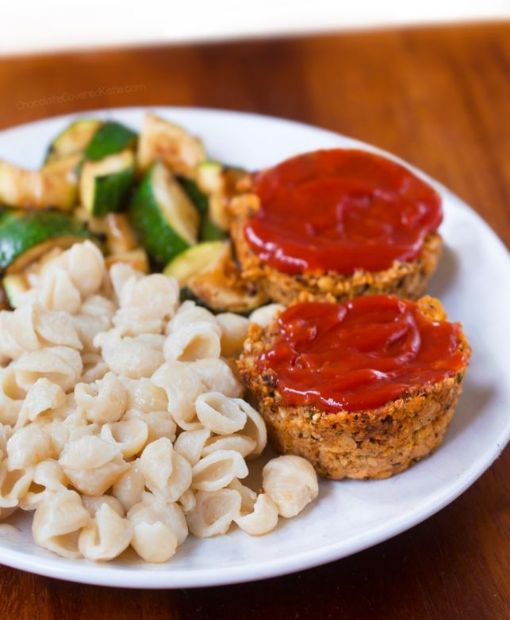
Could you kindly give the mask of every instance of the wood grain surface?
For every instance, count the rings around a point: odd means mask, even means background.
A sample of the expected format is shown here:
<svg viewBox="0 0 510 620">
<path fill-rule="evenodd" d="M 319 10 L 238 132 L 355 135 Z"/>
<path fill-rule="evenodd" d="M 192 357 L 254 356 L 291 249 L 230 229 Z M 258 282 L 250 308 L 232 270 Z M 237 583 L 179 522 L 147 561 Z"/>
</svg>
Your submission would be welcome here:
<svg viewBox="0 0 510 620">
<path fill-rule="evenodd" d="M 164 104 L 215 107 L 264 113 L 312 123 L 365 140 L 398 154 L 446 184 L 469 203 L 493 226 L 506 243 L 510 245 L 510 23 L 431 28 L 240 43 L 106 51 L 0 60 L 0 123 L 1 127 L 73 111 L 114 106 Z M 286 577 L 256 583 L 209 589 L 166 591 L 130 591 L 70 584 L 0 567 L 0 618 L 26 619 L 167 618 L 228 619 L 232 618 L 380 620 L 449 619 L 497 620 L 510 618 L 510 453 L 508 449 L 492 468 L 457 501 L 424 523 L 381 545 L 333 564 Z"/>
</svg>

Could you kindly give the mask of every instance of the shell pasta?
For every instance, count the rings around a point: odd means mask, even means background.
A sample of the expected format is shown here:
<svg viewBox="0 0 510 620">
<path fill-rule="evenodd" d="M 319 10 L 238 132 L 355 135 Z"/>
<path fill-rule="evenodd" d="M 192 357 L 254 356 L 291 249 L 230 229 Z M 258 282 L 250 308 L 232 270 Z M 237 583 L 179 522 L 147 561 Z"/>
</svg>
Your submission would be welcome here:
<svg viewBox="0 0 510 620">
<path fill-rule="evenodd" d="M 249 478 L 249 462 L 260 455 L 268 442 L 265 424 L 260 415 L 246 400 L 232 360 L 240 353 L 251 320 L 227 312 L 216 316 L 189 300 L 180 305 L 178 281 L 163 274 L 143 275 L 125 264 L 115 263 L 107 270 L 103 256 L 93 243 L 86 241 L 44 258 L 30 270 L 29 286 L 14 311 L 0 311 L 0 520 L 18 511 L 33 512 L 32 531 L 35 543 L 59 556 L 109 562 L 131 548 L 146 562 L 166 562 L 179 553 L 188 535 L 204 538 L 225 534 L 232 528 L 256 537 L 275 529 L 280 516 L 293 517 L 318 495 L 317 478 L 312 466 L 299 457 L 281 457 L 266 464 L 260 493 L 240 482 Z M 266 320 L 261 311 L 256 321 Z"/>
</svg>

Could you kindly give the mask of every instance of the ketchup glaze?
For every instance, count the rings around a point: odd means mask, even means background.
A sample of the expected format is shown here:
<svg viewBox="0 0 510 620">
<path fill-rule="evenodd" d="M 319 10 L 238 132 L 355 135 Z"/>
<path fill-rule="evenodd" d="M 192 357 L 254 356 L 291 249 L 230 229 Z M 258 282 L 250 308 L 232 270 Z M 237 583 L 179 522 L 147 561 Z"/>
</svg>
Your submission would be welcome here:
<svg viewBox="0 0 510 620">
<path fill-rule="evenodd" d="M 433 384 L 454 375 L 466 365 L 469 354 L 467 347 L 460 346 L 462 342 L 461 325 L 444 321 L 432 321 L 423 315 L 416 303 L 388 295 L 359 297 L 351 301 L 339 304 L 315 302 L 297 304 L 284 311 L 278 319 L 278 333 L 271 349 L 261 355 L 258 361 L 260 371 L 271 369 L 276 375 L 278 389 L 286 405 L 311 405 L 326 412 L 353 411 L 377 408 L 408 393 L 412 388 Z"/>
<path fill-rule="evenodd" d="M 258 174 L 255 179 L 255 192 L 260 200 L 260 207 L 244 228 L 245 239 L 261 261 L 282 272 L 290 274 L 331 271 L 347 275 L 358 269 L 380 271 L 391 267 L 394 261 L 412 261 L 419 255 L 426 235 L 437 229 L 442 220 L 441 200 L 436 191 L 406 168 L 386 158 L 366 151 L 349 149 L 333 149 L 312 152 L 297 156 Z"/>
</svg>

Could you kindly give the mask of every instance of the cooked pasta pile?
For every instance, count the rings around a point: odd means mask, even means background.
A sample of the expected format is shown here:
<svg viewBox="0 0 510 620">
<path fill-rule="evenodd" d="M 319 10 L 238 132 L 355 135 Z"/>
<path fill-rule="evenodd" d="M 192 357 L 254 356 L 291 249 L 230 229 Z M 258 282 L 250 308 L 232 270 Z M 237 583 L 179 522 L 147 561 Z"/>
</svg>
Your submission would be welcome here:
<svg viewBox="0 0 510 620">
<path fill-rule="evenodd" d="M 161 274 L 144 275 L 119 262 L 107 272 L 101 252 L 89 241 L 47 256 L 28 272 L 30 286 L 17 310 L 0 312 L 0 518 L 5 518 L 18 509 L 34 512 L 32 529 L 35 543 L 64 557 L 111 561 L 131 545 L 143 560 L 160 563 L 171 558 L 187 536 L 208 537 L 226 533 L 233 523 L 250 535 L 262 535 L 275 528 L 279 516 L 296 516 L 318 493 L 317 477 L 311 465 L 301 457 L 283 456 L 268 462 L 263 471 L 263 490 L 259 495 L 240 482 L 249 473 L 246 461 L 261 454 L 267 442 L 263 419 L 242 397 L 242 388 L 232 369 L 232 357 L 239 354 L 250 320 L 231 313 L 215 315 L 189 301 L 179 304 L 178 282 Z M 276 307 L 257 309 L 250 321 L 268 322 Z"/>
</svg>

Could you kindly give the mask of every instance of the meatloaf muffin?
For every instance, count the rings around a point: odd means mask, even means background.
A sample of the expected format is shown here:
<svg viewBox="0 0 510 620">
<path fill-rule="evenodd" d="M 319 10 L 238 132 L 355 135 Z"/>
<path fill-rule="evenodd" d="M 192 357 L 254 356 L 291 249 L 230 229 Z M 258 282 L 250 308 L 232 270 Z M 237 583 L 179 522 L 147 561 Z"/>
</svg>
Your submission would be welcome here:
<svg viewBox="0 0 510 620">
<path fill-rule="evenodd" d="M 251 400 L 265 418 L 272 443 L 278 451 L 303 456 L 313 464 L 319 474 L 327 478 L 385 478 L 407 469 L 412 463 L 426 456 L 441 444 L 459 398 L 470 355 L 470 348 L 459 323 L 449 323 L 440 302 L 426 296 L 416 303 L 391 296 L 361 297 L 343 304 L 311 303 L 296 304 L 284 311 L 265 329 L 253 324 L 237 364 Z"/>
<path fill-rule="evenodd" d="M 435 190 L 404 167 L 390 160 L 364 151 L 339 149 L 302 154 L 243 181 L 243 192 L 230 202 L 231 223 L 230 231 L 244 278 L 259 284 L 273 301 L 288 304 L 296 301 L 314 300 L 341 301 L 364 295 L 387 293 L 415 300 L 425 293 L 431 276 L 437 267 L 443 243 L 437 229 L 442 219 L 441 200 Z"/>
</svg>

